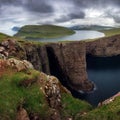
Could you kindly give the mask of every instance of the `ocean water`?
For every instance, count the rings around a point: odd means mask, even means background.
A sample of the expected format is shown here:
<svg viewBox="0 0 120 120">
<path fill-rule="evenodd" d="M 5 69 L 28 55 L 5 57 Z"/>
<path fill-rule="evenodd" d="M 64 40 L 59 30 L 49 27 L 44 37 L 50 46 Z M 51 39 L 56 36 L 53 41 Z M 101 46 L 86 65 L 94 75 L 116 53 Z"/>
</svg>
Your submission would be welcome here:
<svg viewBox="0 0 120 120">
<path fill-rule="evenodd" d="M 108 98 L 112 96 L 120 91 L 120 56 L 108 57 L 104 58 L 106 57 L 97 57 L 87 56 L 87 71 L 89 80 L 93 81 L 95 83 L 96 87 L 95 91 L 81 95 L 82 94 L 76 94 L 78 95 L 77 97 L 85 100 L 92 104 L 93 106 L 97 106 L 99 102 L 103 101 Z"/>
</svg>

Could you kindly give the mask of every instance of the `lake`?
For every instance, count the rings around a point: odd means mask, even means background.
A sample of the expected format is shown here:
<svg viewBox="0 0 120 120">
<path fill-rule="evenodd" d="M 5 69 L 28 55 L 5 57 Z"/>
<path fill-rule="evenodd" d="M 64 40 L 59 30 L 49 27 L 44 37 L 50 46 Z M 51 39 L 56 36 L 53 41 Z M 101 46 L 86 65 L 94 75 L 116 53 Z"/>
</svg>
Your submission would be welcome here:
<svg viewBox="0 0 120 120">
<path fill-rule="evenodd" d="M 94 82 L 96 86 L 96 90 L 90 93 L 82 94 L 76 93 L 72 93 L 77 97 L 83 99 L 87 101 L 93 105 L 93 106 L 97 106 L 99 102 L 103 101 L 108 98 L 114 95 L 120 91 L 120 56 L 110 57 L 97 57 L 87 56 L 87 67 L 88 79 Z"/>
<path fill-rule="evenodd" d="M 76 41 L 88 39 L 92 39 L 106 36 L 104 34 L 104 33 L 96 31 L 90 30 L 77 30 L 76 29 L 75 34 L 63 37 L 57 38 L 42 39 L 37 39 L 39 38 L 35 39 L 30 39 L 33 40 L 34 40 L 42 42 L 51 42 L 66 41 Z"/>
</svg>

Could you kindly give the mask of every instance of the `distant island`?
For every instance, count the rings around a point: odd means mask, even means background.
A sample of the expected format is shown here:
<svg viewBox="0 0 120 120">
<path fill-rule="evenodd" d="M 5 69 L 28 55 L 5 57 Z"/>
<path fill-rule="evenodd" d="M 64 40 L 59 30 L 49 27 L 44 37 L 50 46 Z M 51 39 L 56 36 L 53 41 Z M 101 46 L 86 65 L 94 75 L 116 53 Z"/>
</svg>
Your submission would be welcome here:
<svg viewBox="0 0 120 120">
<path fill-rule="evenodd" d="M 63 27 L 54 25 L 27 25 L 25 26 L 24 26 L 19 30 L 17 34 L 15 34 L 15 36 L 20 37 L 25 39 L 29 39 L 44 38 L 56 38 L 65 36 L 74 34 L 75 33 L 74 30 L 72 30 L 68 28 Z"/>
</svg>

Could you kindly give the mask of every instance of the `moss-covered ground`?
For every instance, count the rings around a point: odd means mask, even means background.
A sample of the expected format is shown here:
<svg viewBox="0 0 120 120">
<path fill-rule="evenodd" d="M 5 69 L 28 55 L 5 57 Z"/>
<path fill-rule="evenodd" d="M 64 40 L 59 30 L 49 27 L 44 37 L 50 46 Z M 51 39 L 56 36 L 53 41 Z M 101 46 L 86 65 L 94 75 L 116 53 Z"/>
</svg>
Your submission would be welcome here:
<svg viewBox="0 0 120 120">
<path fill-rule="evenodd" d="M 48 105 L 44 95 L 43 92 L 40 91 L 40 86 L 39 86 L 36 84 L 34 84 L 28 87 L 21 86 L 21 84 L 20 84 L 22 81 L 34 79 L 35 80 L 39 79 L 38 78 L 39 72 L 35 70 L 30 70 L 29 72 L 30 74 L 25 73 L 27 72 L 17 72 L 17 73 L 11 69 L 7 69 L 5 73 L 0 77 L 0 120 L 15 120 L 16 115 L 18 106 L 19 107 L 22 106 L 29 112 L 27 113 L 36 113 L 41 115 L 42 116 L 46 116 L 48 114 L 49 108 L 48 110 Z"/>
<path fill-rule="evenodd" d="M 0 42 L 7 38 L 9 38 L 11 37 L 5 34 L 1 33 L 0 34 Z"/>
<path fill-rule="evenodd" d="M 114 28 L 112 29 L 100 31 L 104 33 L 106 37 L 116 35 L 120 34 L 120 28 Z"/>
<path fill-rule="evenodd" d="M 30 70 L 21 72 L 17 72 L 13 69 L 12 68 L 8 68 L 3 71 L 2 70 L 2 75 L 0 72 L 0 120 L 15 120 L 18 108 L 21 107 L 25 108 L 27 110 L 28 114 L 32 114 L 31 113 L 39 115 L 42 118 L 40 119 L 44 119 L 48 118 L 51 112 L 51 109 L 48 103 L 44 93 L 40 88 L 42 87 L 42 82 L 41 85 L 36 83 L 38 82 L 37 81 L 38 80 L 40 76 L 40 72 L 35 70 Z M 76 118 L 76 116 L 81 114 L 81 113 L 90 111 L 93 108 L 89 104 L 83 101 L 73 98 L 72 95 L 63 91 L 62 93 L 62 97 L 61 114 L 63 120 L 65 120 L 63 119 L 70 116 L 71 117 Z M 27 85 L 23 84 L 25 81 L 29 82 L 27 81 L 32 80 L 37 82 L 35 82 L 26 86 Z M 45 80 L 45 82 L 47 78 L 46 76 Z"/>
<path fill-rule="evenodd" d="M 81 118 L 78 119 L 85 120 L 120 120 L 120 97 L 119 97 L 115 99 L 115 101 L 107 105 L 105 105 L 101 107 L 99 107 L 89 112 Z"/>
</svg>

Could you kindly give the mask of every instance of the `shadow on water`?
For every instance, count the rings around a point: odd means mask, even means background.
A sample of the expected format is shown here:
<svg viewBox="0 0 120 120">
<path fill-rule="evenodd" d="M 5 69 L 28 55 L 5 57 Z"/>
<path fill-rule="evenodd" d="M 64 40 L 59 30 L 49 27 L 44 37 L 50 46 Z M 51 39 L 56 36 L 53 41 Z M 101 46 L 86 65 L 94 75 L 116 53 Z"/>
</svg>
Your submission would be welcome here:
<svg viewBox="0 0 120 120">
<path fill-rule="evenodd" d="M 94 82 L 96 86 L 96 90 L 93 92 L 85 95 L 83 98 L 84 99 L 91 103 L 92 105 L 96 106 L 99 102 L 103 101 L 108 98 L 112 96 L 118 92 L 120 91 L 120 56 L 108 57 L 94 57 L 90 55 L 87 55 L 86 61 L 87 63 L 87 71 L 89 80 L 93 81 Z"/>
</svg>

